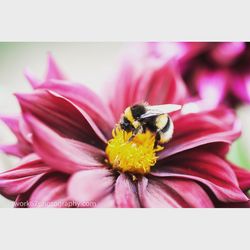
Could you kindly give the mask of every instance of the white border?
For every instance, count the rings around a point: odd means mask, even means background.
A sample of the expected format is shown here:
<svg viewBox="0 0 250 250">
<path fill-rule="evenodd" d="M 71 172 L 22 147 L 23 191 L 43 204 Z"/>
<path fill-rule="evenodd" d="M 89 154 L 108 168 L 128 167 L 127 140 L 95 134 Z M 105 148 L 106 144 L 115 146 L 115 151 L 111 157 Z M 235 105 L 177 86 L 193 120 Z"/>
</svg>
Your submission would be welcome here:
<svg viewBox="0 0 250 250">
<path fill-rule="evenodd" d="M 195 40 L 202 41 L 215 41 L 230 40 L 228 41 L 250 40 L 249 25 L 249 7 L 248 1 L 240 0 L 236 1 L 214 0 L 207 1 L 197 0 L 182 1 L 156 0 L 145 1 L 141 0 L 128 0 L 124 1 L 116 0 L 107 0 L 103 1 L 93 0 L 89 1 L 83 0 L 72 0 L 68 1 L 62 0 L 46 0 L 40 1 L 28 0 L 16 1 L 11 0 L 7 1 L 1 1 L 0 10 L 0 40 L 9 41 L 124 41 L 191 41 Z"/>
<path fill-rule="evenodd" d="M 75 209 L 70 212 L 66 209 L 5 209 L 4 214 L 0 213 L 0 219 L 1 223 L 0 232 L 1 237 L 0 244 L 6 249 L 23 249 L 27 250 L 32 249 L 73 249 L 77 247 L 83 249 L 144 249 L 186 249 L 199 250 L 210 249 L 248 249 L 243 247 L 249 245 L 249 210 L 246 209 L 238 210 L 237 216 L 234 209 L 105 209 L 101 210 L 97 209 Z"/>
</svg>

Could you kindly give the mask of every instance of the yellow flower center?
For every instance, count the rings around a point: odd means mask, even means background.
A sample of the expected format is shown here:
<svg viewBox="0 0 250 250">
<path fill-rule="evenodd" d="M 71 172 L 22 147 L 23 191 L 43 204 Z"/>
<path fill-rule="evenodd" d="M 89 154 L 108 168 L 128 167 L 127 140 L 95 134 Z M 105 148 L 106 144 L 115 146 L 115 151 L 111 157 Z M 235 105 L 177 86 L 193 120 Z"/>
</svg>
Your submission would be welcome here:
<svg viewBox="0 0 250 250">
<path fill-rule="evenodd" d="M 148 131 L 144 133 L 140 133 L 135 136 L 132 140 L 128 140 L 132 137 L 132 132 L 127 132 L 117 127 L 112 132 L 113 137 L 108 143 L 106 149 L 106 153 L 108 160 L 108 162 L 112 165 L 113 169 L 116 169 L 122 172 L 127 172 L 135 174 L 144 174 L 149 173 L 152 166 L 154 166 L 157 160 L 156 152 L 162 150 L 164 147 L 157 145 L 155 148 L 155 135 Z"/>
</svg>

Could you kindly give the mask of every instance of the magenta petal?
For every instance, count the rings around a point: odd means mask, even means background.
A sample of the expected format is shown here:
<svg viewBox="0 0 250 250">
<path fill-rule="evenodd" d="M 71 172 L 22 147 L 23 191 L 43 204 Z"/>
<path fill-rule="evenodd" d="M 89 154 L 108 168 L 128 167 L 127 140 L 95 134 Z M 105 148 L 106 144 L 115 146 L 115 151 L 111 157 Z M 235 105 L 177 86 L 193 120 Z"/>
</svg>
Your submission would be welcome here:
<svg viewBox="0 0 250 250">
<path fill-rule="evenodd" d="M 18 144 L 10 144 L 8 145 L 0 145 L 0 152 L 4 152 L 6 154 L 12 155 L 18 157 L 23 157 L 24 155 L 22 151 L 20 149 L 20 145 Z"/>
<path fill-rule="evenodd" d="M 248 75 L 233 75 L 231 76 L 232 94 L 237 97 L 244 102 L 250 103 L 250 74 L 246 74 Z"/>
<path fill-rule="evenodd" d="M 13 155 L 19 157 L 20 157 L 30 154 L 28 153 L 32 153 L 32 148 L 30 144 L 26 139 L 25 136 L 26 136 L 23 132 L 20 125 L 21 123 L 21 117 L 6 116 L 1 115 L 0 118 L 9 128 L 13 133 L 16 137 L 18 142 L 13 144 L 7 145 L 0 145 L 0 151 L 2 151 L 6 153 L 7 154 Z"/>
<path fill-rule="evenodd" d="M 34 90 L 35 89 L 37 88 L 43 83 L 35 77 L 31 72 L 29 69 L 27 69 L 24 71 L 24 75 Z"/>
<path fill-rule="evenodd" d="M 65 97 L 71 101 L 83 110 L 88 114 L 107 137 L 110 137 L 112 129 L 115 123 L 113 115 L 111 111 L 107 105 L 102 101 L 98 95 L 97 95 L 91 90 L 82 84 L 78 84 L 64 81 L 55 80 L 51 80 L 44 83 L 39 87 L 45 89 L 51 90 Z"/>
<path fill-rule="evenodd" d="M 50 53 L 48 55 L 48 66 L 46 75 L 45 80 L 47 81 L 53 79 L 61 80 L 65 80 L 66 78 L 57 65 L 54 59 Z M 26 78 L 34 89 L 38 88 L 44 83 L 33 75 L 29 69 L 24 70 L 24 74 Z"/>
<path fill-rule="evenodd" d="M 51 54 L 49 52 L 48 57 L 48 67 L 47 71 L 46 80 L 53 79 L 63 80 L 66 79 L 66 78 L 59 68 L 57 64 Z"/>
<path fill-rule="evenodd" d="M 211 57 L 218 63 L 222 65 L 229 65 L 235 62 L 236 58 L 241 54 L 242 54 L 246 47 L 246 44 L 243 42 L 222 42 L 215 46 L 214 48 L 211 52 Z"/>
<path fill-rule="evenodd" d="M 31 94 L 18 94 L 17 97 L 20 103 L 22 110 L 24 114 L 30 113 L 34 116 L 40 120 L 45 124 L 63 136 L 99 146 L 100 147 L 104 147 L 104 143 L 106 143 L 106 139 L 99 129 L 92 120 L 86 113 L 71 102 L 65 98 L 53 92 L 49 91 L 42 90 L 38 90 Z"/>
<path fill-rule="evenodd" d="M 146 67 L 139 73 L 135 70 L 133 66 L 128 63 L 125 64 L 119 76 L 116 80 L 113 96 L 110 101 L 110 106 L 114 114 L 117 122 L 125 108 L 131 105 L 136 103 L 147 102 L 151 105 L 163 104 L 170 103 L 174 103 L 176 104 L 183 103 L 184 99 L 187 95 L 187 91 L 184 83 L 181 78 L 174 62 L 170 62 L 164 65 L 150 65 L 150 67 Z"/>
<path fill-rule="evenodd" d="M 144 50 L 146 49 L 146 53 L 144 52 L 148 58 L 149 57 L 151 59 L 155 59 L 161 62 L 161 61 L 166 62 L 172 59 L 172 58 L 176 58 L 180 59 L 181 58 L 185 55 L 186 51 L 186 49 L 183 43 L 173 42 L 149 42 L 145 43 L 146 47 Z"/>
<path fill-rule="evenodd" d="M 178 43 L 182 50 L 182 55 L 180 59 L 181 65 L 185 63 L 186 65 L 189 59 L 190 60 L 191 60 L 196 57 L 200 54 L 207 50 L 211 47 L 211 43 L 207 42 L 181 42 L 179 43 Z"/>
<path fill-rule="evenodd" d="M 149 181 L 146 177 L 142 177 L 142 179 L 138 181 L 138 190 L 140 201 L 143 207 L 150 208 L 168 208 L 173 207 L 175 208 L 184 206 L 186 204 L 182 197 L 177 194 L 174 193 L 173 190 L 168 189 L 165 185 L 159 182 Z"/>
<path fill-rule="evenodd" d="M 19 120 L 19 129 L 22 136 L 26 142 L 31 148 L 32 140 L 32 134 L 30 129 L 24 118 L 24 116 L 21 116 Z"/>
<path fill-rule="evenodd" d="M 34 149 L 37 153 L 43 160 L 45 162 L 55 169 L 67 173 L 73 173 L 80 170 L 84 169 L 88 169 L 94 167 L 98 167 L 103 166 L 101 162 L 104 156 L 104 152 L 103 151 L 88 144 L 73 140 L 62 137 L 48 127 L 32 116 L 28 116 L 27 120 L 31 127 L 33 134 L 33 145 Z"/>
<path fill-rule="evenodd" d="M 227 72 L 221 71 L 211 71 L 203 69 L 200 69 L 196 75 L 194 81 L 198 91 L 200 97 L 207 102 L 210 106 L 211 107 L 215 107 L 219 105 L 219 104 L 223 99 L 227 93 L 229 88 L 229 77 Z"/>
<path fill-rule="evenodd" d="M 15 208 L 28 208 L 28 201 L 30 194 L 31 191 L 28 192 L 19 194 L 19 196 L 18 194 L 15 200 L 14 207 Z"/>
<path fill-rule="evenodd" d="M 192 150 L 180 153 L 165 160 L 165 163 L 161 162 L 161 165 L 155 166 L 150 174 L 161 177 L 176 177 L 185 178 L 203 183 L 205 185 L 211 190 L 220 201 L 227 202 L 243 202 L 247 200 L 247 198 L 240 188 L 238 181 L 234 172 L 231 167 L 224 159 L 220 157 L 205 151 L 199 150 Z"/>
<path fill-rule="evenodd" d="M 35 158 L 31 155 L 30 155 L 23 159 L 25 159 L 25 161 L 17 167 L 13 169 L 4 172 L 0 174 L 0 193 L 5 196 L 11 198 L 16 196 L 19 194 L 27 192 L 39 179 L 47 173 L 51 171 L 51 168 L 45 165 L 39 158 Z"/>
<path fill-rule="evenodd" d="M 92 207 L 99 208 L 115 208 L 117 207 L 115 202 L 114 193 L 111 193 L 107 195 L 103 198 L 96 204 L 93 204 Z M 84 205 L 84 207 L 88 206 L 86 205 L 88 204 Z"/>
<path fill-rule="evenodd" d="M 19 135 L 19 117 L 15 116 L 10 116 L 0 115 L 0 120 L 2 120 L 9 128 L 15 135 Z"/>
<path fill-rule="evenodd" d="M 53 176 L 49 177 L 44 181 L 37 187 L 35 189 L 32 193 L 29 199 L 29 207 L 33 208 L 54 207 L 70 207 L 72 203 L 71 203 L 69 199 L 66 191 L 67 183 L 67 177 L 62 176 L 58 175 L 59 176 Z"/>
<path fill-rule="evenodd" d="M 15 135 L 18 138 L 20 138 L 20 134 L 18 126 L 18 117 L 6 116 L 1 115 L 0 118 L 9 128 Z M 16 144 L 4 145 L 0 145 L 0 151 L 1 151 L 7 154 L 13 155 L 19 157 L 23 156 L 23 152 L 22 152 L 18 143 L 14 143 Z"/>
<path fill-rule="evenodd" d="M 116 79 L 114 81 L 114 86 L 111 86 L 110 89 L 111 93 L 108 94 L 112 96 L 111 97 L 109 101 L 109 105 L 114 115 L 116 121 L 119 121 L 121 115 L 127 106 L 129 106 L 132 102 L 133 104 L 133 95 L 132 91 L 133 85 L 136 79 L 135 80 L 136 73 L 134 67 L 130 64 L 126 62 L 122 66 L 121 70 L 118 75 Z"/>
<path fill-rule="evenodd" d="M 114 180 L 110 171 L 104 168 L 89 170 L 80 171 L 74 174 L 70 179 L 68 185 L 68 193 L 71 199 L 83 205 L 88 203 L 93 202 L 97 204 L 105 197 L 111 194 L 114 187 Z"/>
<path fill-rule="evenodd" d="M 150 179 L 143 178 L 138 184 L 139 195 L 141 202 L 144 207 L 206 207 L 213 207 L 213 203 L 211 201 L 209 197 L 206 193 L 198 184 L 193 181 L 180 179 L 176 178 L 158 178 Z"/>
<path fill-rule="evenodd" d="M 189 180 L 174 178 L 164 178 L 162 181 L 163 183 L 181 196 L 187 202 L 187 206 L 189 207 L 204 208 L 209 208 L 214 207 L 214 206 L 211 200 L 208 195 L 200 185 L 193 181 Z"/>
<path fill-rule="evenodd" d="M 9 128 L 16 137 L 20 142 L 27 143 L 25 140 L 24 135 L 22 133 L 20 126 L 20 120 L 23 119 L 19 116 L 13 117 L 15 116 L 5 116 L 1 115 L 0 118 Z"/>
<path fill-rule="evenodd" d="M 174 154 L 190 149 L 206 145 L 212 143 L 222 143 L 231 144 L 235 139 L 239 137 L 240 133 L 240 128 L 234 114 L 230 111 L 224 108 L 204 113 L 190 114 L 180 116 L 174 120 L 174 134 L 172 139 L 167 145 L 165 149 L 159 154 L 161 159 L 163 159 Z"/>
<path fill-rule="evenodd" d="M 246 169 L 244 169 L 235 165 L 232 164 L 232 163 L 228 163 L 231 164 L 232 168 L 234 171 L 237 177 L 239 184 L 240 188 L 244 191 L 248 191 L 250 188 L 250 171 Z"/>
<path fill-rule="evenodd" d="M 137 194 L 136 188 L 129 178 L 129 177 L 122 173 L 121 173 L 117 179 L 115 185 L 115 199 L 117 206 L 117 207 L 128 208 L 140 207 Z"/>
<path fill-rule="evenodd" d="M 184 83 L 182 79 L 179 74 L 178 70 L 174 62 L 170 62 L 153 70 L 151 71 L 145 73 L 145 74 L 137 84 L 136 88 L 134 89 L 135 93 L 133 102 L 141 102 L 145 101 L 152 105 L 156 105 L 170 103 L 179 104 L 183 103 L 184 99 L 187 95 L 187 91 Z"/>
</svg>

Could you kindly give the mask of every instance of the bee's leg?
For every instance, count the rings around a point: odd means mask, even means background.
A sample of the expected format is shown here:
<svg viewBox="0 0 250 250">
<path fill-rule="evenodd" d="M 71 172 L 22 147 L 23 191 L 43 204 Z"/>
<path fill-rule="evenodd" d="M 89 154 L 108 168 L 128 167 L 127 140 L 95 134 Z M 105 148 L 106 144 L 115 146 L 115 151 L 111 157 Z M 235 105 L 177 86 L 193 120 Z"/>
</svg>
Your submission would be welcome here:
<svg viewBox="0 0 250 250">
<path fill-rule="evenodd" d="M 135 136 L 135 134 L 131 134 L 133 135 L 128 139 L 129 142 L 132 141 Z"/>
<path fill-rule="evenodd" d="M 155 136 L 155 140 L 154 147 L 155 149 L 157 147 L 158 143 L 160 140 L 160 131 L 157 131 Z"/>
<path fill-rule="evenodd" d="M 132 133 L 132 136 L 130 137 L 128 141 L 130 141 L 128 142 L 132 141 L 135 136 L 142 131 L 143 131 L 143 130 L 142 126 L 137 127 Z"/>
</svg>

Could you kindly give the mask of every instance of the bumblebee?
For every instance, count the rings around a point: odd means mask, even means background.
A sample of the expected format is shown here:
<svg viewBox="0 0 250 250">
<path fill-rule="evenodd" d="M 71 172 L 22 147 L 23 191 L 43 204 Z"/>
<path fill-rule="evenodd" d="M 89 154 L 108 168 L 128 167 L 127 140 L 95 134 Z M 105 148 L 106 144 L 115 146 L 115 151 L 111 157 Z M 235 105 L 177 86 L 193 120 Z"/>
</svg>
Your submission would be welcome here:
<svg viewBox="0 0 250 250">
<path fill-rule="evenodd" d="M 139 133 L 144 133 L 148 130 L 154 134 L 155 134 L 155 146 L 159 144 L 163 144 L 169 141 L 172 137 L 174 129 L 174 126 L 172 121 L 168 114 L 169 113 L 176 111 L 181 109 L 181 105 L 170 104 L 164 105 L 152 106 L 145 104 L 137 104 L 126 108 L 121 118 L 119 125 L 121 129 L 127 132 L 132 132 L 132 135 L 129 140 L 131 140 Z"/>
</svg>

